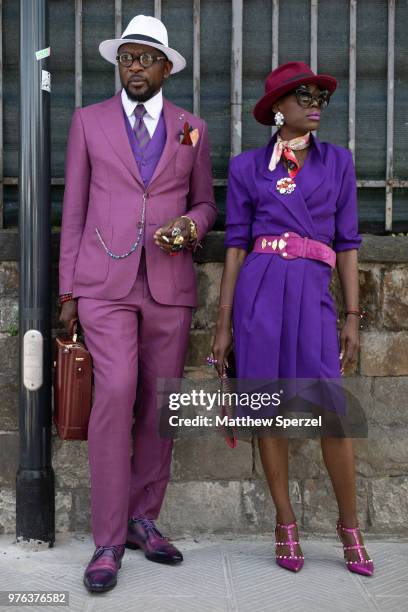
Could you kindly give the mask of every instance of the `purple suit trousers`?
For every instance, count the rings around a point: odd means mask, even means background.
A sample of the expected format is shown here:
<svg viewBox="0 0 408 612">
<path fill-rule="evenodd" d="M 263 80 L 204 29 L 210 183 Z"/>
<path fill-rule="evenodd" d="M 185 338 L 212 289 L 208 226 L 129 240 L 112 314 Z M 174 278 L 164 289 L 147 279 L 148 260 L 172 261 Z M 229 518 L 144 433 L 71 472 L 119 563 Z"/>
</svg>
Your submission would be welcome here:
<svg viewBox="0 0 408 612">
<path fill-rule="evenodd" d="M 193 308 L 158 304 L 151 296 L 146 275 L 145 258 L 143 253 L 134 286 L 127 297 L 116 300 L 104 300 L 82 297 L 78 301 L 78 312 L 85 336 L 85 341 L 93 359 L 95 394 L 88 431 L 88 444 L 91 484 L 91 514 L 92 530 L 96 546 L 121 544 L 125 542 L 128 518 L 141 515 L 151 519 L 158 517 L 170 474 L 172 440 L 160 437 L 158 429 L 159 414 L 156 402 L 156 378 L 182 378 Z"/>
</svg>

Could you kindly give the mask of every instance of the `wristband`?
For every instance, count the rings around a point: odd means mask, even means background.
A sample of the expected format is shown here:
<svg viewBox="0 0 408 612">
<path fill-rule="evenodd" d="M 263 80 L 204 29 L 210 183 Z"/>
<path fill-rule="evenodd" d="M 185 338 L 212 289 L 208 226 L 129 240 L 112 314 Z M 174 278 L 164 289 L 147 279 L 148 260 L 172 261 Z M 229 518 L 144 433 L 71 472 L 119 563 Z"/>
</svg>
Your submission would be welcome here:
<svg viewBox="0 0 408 612">
<path fill-rule="evenodd" d="M 350 314 L 358 316 L 359 318 L 363 318 L 364 314 L 365 314 L 364 311 L 356 310 L 348 310 L 345 312 L 346 316 Z"/>
<path fill-rule="evenodd" d="M 72 293 L 67 293 L 59 296 L 59 303 L 61 304 L 67 301 L 73 300 Z"/>
</svg>

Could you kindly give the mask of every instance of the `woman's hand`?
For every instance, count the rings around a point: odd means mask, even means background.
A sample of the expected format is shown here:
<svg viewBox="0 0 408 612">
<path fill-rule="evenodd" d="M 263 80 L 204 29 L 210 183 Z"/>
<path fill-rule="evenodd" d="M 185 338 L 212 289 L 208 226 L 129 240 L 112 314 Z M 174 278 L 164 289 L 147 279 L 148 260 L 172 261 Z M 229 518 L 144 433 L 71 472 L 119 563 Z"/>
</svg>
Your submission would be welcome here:
<svg viewBox="0 0 408 612">
<path fill-rule="evenodd" d="M 218 361 L 214 364 L 219 375 L 223 376 L 225 365 L 228 361 L 228 356 L 232 348 L 233 343 L 232 330 L 232 314 L 235 285 L 242 265 L 247 255 L 246 250 L 241 248 L 229 247 L 226 252 L 226 258 L 221 281 L 220 296 L 216 325 L 216 331 L 212 346 L 213 357 Z"/>
<path fill-rule="evenodd" d="M 354 315 L 348 315 L 345 323 L 341 330 L 340 339 L 341 351 L 340 355 L 341 365 L 341 373 L 344 374 L 345 368 L 357 360 L 360 343 L 359 345 L 359 326 L 360 318 Z"/>
<path fill-rule="evenodd" d="M 71 335 L 73 334 L 73 329 L 74 325 L 78 320 L 78 316 L 77 299 L 72 299 L 64 302 L 61 306 L 61 310 L 59 320 L 64 326 L 67 332 Z"/>
<path fill-rule="evenodd" d="M 346 307 L 346 311 L 351 310 L 359 311 L 359 279 L 357 249 L 348 249 L 337 253 L 336 258 L 339 277 L 342 288 L 344 303 Z M 353 314 L 348 314 L 340 335 L 340 348 L 341 373 L 343 374 L 346 367 L 351 363 L 356 360 L 359 348 L 359 332 L 360 316 Z"/>
<path fill-rule="evenodd" d="M 212 352 L 213 356 L 217 361 L 214 365 L 219 375 L 222 376 L 226 365 L 228 361 L 228 356 L 232 348 L 233 342 L 231 325 L 225 325 L 221 326 L 217 326 L 216 332 L 212 346 Z"/>
</svg>

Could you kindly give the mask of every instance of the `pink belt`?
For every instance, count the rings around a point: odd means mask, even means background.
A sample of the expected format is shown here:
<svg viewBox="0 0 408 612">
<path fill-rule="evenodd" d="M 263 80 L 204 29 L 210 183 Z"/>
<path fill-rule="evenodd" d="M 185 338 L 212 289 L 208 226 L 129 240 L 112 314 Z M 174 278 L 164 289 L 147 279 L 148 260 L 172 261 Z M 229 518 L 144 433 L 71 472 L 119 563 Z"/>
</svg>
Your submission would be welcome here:
<svg viewBox="0 0 408 612">
<path fill-rule="evenodd" d="M 292 259 L 300 257 L 319 260 L 334 268 L 336 263 L 336 254 L 334 250 L 324 243 L 307 237 L 302 237 L 298 234 L 294 232 L 286 232 L 280 235 L 261 235 L 256 238 L 253 251 L 259 253 L 267 253 L 278 254 L 286 259 Z"/>
</svg>

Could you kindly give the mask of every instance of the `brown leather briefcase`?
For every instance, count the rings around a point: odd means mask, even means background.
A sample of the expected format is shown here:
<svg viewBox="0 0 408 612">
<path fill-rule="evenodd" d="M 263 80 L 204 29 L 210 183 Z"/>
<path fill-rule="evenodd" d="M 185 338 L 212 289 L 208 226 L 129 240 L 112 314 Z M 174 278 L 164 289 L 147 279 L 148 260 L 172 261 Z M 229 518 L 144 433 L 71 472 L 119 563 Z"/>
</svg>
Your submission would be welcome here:
<svg viewBox="0 0 408 612">
<path fill-rule="evenodd" d="M 92 362 L 90 354 L 82 342 L 77 341 L 77 331 L 75 326 L 73 337 L 62 335 L 56 337 L 56 359 L 54 363 L 54 421 L 59 438 L 69 440 L 86 440 L 92 401 Z"/>
</svg>

